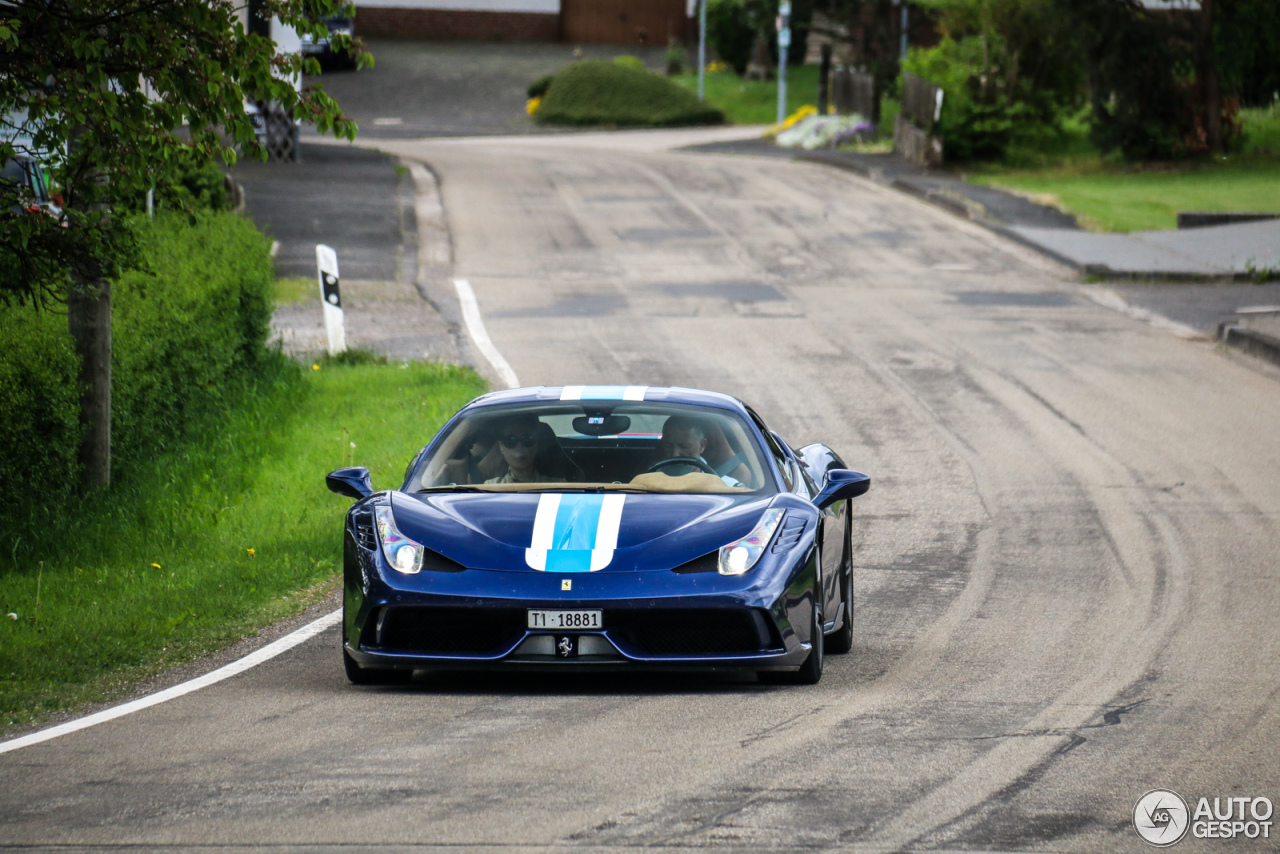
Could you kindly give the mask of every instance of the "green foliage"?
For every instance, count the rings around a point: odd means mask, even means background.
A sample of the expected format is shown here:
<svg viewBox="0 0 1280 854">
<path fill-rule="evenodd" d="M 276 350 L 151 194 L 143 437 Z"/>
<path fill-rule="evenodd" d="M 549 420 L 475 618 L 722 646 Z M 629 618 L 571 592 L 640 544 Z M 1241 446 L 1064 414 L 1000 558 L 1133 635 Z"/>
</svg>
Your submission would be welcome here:
<svg viewBox="0 0 1280 854">
<path fill-rule="evenodd" d="M 943 88 L 945 94 L 940 132 L 947 160 L 1000 159 L 1014 140 L 1056 135 L 1063 117 L 1080 105 L 1084 81 L 1078 59 L 1080 47 L 1067 23 L 1067 9 L 1057 0 L 924 0 L 923 5 L 935 12 L 943 40 L 935 48 L 912 51 L 903 67 Z"/>
<path fill-rule="evenodd" d="M 178 211 L 190 215 L 203 211 L 220 211 L 232 209 L 232 200 L 227 188 L 227 178 L 215 163 L 201 158 L 192 151 L 180 151 L 155 174 L 154 205 L 156 210 Z M 116 208 L 138 213 L 146 210 L 146 192 L 137 188 L 118 199 Z"/>
<path fill-rule="evenodd" d="M 0 302 L 61 299 L 71 274 L 91 282 L 138 263 L 128 232 L 119 227 L 119 217 L 103 217 L 103 205 L 145 191 L 180 153 L 188 150 L 206 162 L 218 154 L 234 163 L 236 145 L 264 157 L 244 108 L 245 99 L 273 101 L 322 132 L 353 139 L 357 128 L 321 88 L 296 91 L 291 79 L 305 68 L 318 73 L 318 64 L 295 53 L 278 53 L 269 38 L 246 32 L 238 21 L 238 3 L 201 0 L 78 0 L 74 3 L 21 3 L 0 5 L 0 114 L 26 116 L 24 126 L 0 140 L 0 163 L 23 151 L 44 156 L 65 202 L 61 222 L 43 222 L 13 211 L 21 196 L 11 184 L 0 187 Z M 328 36 L 323 17 L 341 12 L 346 4 L 335 0 L 263 0 L 261 12 L 303 32 Z M 358 50 L 347 37 L 339 36 L 335 48 Z"/>
<path fill-rule="evenodd" d="M 643 61 L 637 57 L 628 55 L 622 55 L 614 58 L 613 61 L 617 65 L 639 71 L 647 71 L 647 68 Z"/>
<path fill-rule="evenodd" d="M 707 43 L 715 54 L 741 77 L 750 61 L 757 35 L 765 38 L 771 60 L 776 64 L 779 57 L 775 24 L 778 4 L 772 0 L 709 0 L 707 10 Z M 812 0 L 793 0 L 791 21 L 792 41 L 788 51 L 788 65 L 802 65 L 804 60 L 813 6 Z"/>
<path fill-rule="evenodd" d="M 685 67 L 688 61 L 688 56 L 686 50 L 675 37 L 670 37 L 664 56 L 664 70 L 667 75 L 678 75 L 684 73 Z"/>
<path fill-rule="evenodd" d="M 30 506 L 66 495 L 77 474 L 77 461 L 79 400 L 75 390 L 78 365 L 64 315 L 28 306 L 0 307 L 0 339 L 6 343 L 0 350 L 0 437 L 0 491 L 5 497 L 2 507 Z"/>
<path fill-rule="evenodd" d="M 706 102 L 723 112 L 729 122 L 736 124 L 770 124 L 776 120 L 777 106 L 777 81 L 746 80 L 729 71 L 706 74 L 704 78 Z M 786 114 L 790 115 L 804 105 L 815 103 L 818 73 L 818 66 L 799 66 L 788 71 L 788 81 Z M 697 92 L 697 74 L 693 73 L 668 78 L 692 93 Z"/>
<path fill-rule="evenodd" d="M 315 364 L 322 366 L 351 366 L 381 364 L 387 364 L 388 360 L 386 356 L 366 348 L 349 348 L 335 355 L 331 356 L 326 354 Z"/>
<path fill-rule="evenodd" d="M 1113 0 L 1080 0 L 1072 5 L 1074 27 L 1081 37 L 1085 61 L 1090 71 L 1092 141 L 1103 151 L 1118 149 L 1127 159 L 1140 160 L 1167 158 L 1178 154 L 1194 121 L 1187 96 L 1178 79 L 1193 75 L 1194 49 L 1175 16 L 1156 14 Z"/>
<path fill-rule="evenodd" d="M 725 121 L 722 111 L 698 101 L 697 97 L 664 77 L 610 62 L 583 59 L 558 72 L 535 117 L 541 122 L 570 125 L 598 125 L 659 127 L 719 123 Z"/>
<path fill-rule="evenodd" d="M 529 85 L 527 89 L 527 96 L 530 98 L 540 98 L 544 96 L 549 89 L 554 79 L 554 75 L 550 74 L 538 78 Z"/>
<path fill-rule="evenodd" d="M 708 0 L 706 32 L 707 43 L 718 58 L 729 65 L 737 75 L 742 76 L 749 62 L 756 34 L 742 0 Z"/>
<path fill-rule="evenodd" d="M 161 214 L 137 226 L 147 270 L 123 273 L 113 284 L 113 467 L 124 474 L 156 452 L 182 442 L 193 422 L 225 409 L 238 381 L 272 371 L 273 356 L 265 347 L 270 322 L 272 277 L 268 240 L 245 219 L 227 213 L 198 215 L 193 227 L 185 215 Z M 0 526 L 17 531 L 43 520 L 70 496 L 75 481 L 78 429 L 77 363 L 63 314 L 13 304 L 0 310 L 0 324 L 7 346 L 0 350 L 0 386 L 5 416 L 0 425 L 5 457 L 0 466 L 0 488 L 9 498 L 0 508 Z"/>
<path fill-rule="evenodd" d="M 1237 92 L 1243 105 L 1254 107 L 1265 107 L 1280 99 L 1280 27 L 1280 4 L 1273 0 L 1235 0 L 1229 3 L 1219 3 L 1216 11 L 1215 44 L 1219 67 L 1228 92 Z"/>
<path fill-rule="evenodd" d="M 341 561 L 342 516 L 350 501 L 330 493 L 323 484 L 326 472 L 350 464 L 368 465 L 378 488 L 399 487 L 406 462 L 458 408 L 486 389 L 469 370 L 438 364 L 326 366 L 315 372 L 284 361 L 273 375 L 245 384 L 230 409 L 196 423 L 187 443 L 167 447 L 138 463 L 130 483 L 76 503 L 59 524 L 15 545 L 10 537 L 0 538 L 0 614 L 17 613 L 18 620 L 0 619 L 0 728 L 30 722 L 58 709 L 110 698 L 131 681 L 219 648 L 275 620 L 294 614 L 334 588 Z"/>
</svg>

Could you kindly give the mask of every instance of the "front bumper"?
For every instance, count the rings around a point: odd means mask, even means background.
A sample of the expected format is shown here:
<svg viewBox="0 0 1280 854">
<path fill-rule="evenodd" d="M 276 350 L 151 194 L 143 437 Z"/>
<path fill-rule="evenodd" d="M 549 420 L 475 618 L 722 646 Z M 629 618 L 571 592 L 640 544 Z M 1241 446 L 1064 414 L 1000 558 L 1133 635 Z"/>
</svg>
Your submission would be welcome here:
<svg viewBox="0 0 1280 854">
<path fill-rule="evenodd" d="M 672 572 L 556 573 L 467 569 L 459 572 L 424 571 L 407 577 L 388 568 L 379 553 L 358 546 L 349 531 L 345 540 L 344 645 L 351 658 L 365 667 L 436 669 L 539 667 L 603 669 L 794 670 L 803 663 L 810 650 L 812 601 L 816 572 L 812 552 L 788 566 L 780 559 L 735 578 L 713 572 L 686 574 Z M 599 630 L 527 629 L 526 609 L 601 609 L 604 623 Z M 564 580 L 571 582 L 571 590 L 561 590 Z"/>
</svg>

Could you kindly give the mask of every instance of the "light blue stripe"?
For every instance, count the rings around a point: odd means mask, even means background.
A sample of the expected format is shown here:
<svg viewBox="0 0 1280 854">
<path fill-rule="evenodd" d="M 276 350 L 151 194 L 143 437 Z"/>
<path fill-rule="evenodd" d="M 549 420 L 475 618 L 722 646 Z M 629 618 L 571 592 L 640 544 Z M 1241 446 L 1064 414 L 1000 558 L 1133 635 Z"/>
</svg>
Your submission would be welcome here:
<svg viewBox="0 0 1280 854">
<path fill-rule="evenodd" d="M 604 496 L 584 494 L 565 494 L 561 497 L 550 548 L 554 551 L 569 550 L 584 550 L 589 551 L 594 548 Z"/>
<path fill-rule="evenodd" d="M 574 550 L 554 550 L 547 553 L 545 571 L 549 572 L 570 573 L 585 573 L 590 571 L 591 550 L 572 549 Z"/>
<path fill-rule="evenodd" d="M 584 386 L 581 396 L 582 400 L 622 400 L 626 389 L 626 386 Z"/>
</svg>

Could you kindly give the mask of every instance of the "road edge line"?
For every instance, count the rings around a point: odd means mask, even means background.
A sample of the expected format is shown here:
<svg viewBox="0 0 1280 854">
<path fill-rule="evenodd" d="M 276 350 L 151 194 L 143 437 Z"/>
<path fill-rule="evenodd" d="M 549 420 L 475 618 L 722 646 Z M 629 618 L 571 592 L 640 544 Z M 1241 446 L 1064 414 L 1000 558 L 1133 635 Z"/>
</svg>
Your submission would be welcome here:
<svg viewBox="0 0 1280 854">
<path fill-rule="evenodd" d="M 244 672 L 285 652 L 316 636 L 323 631 L 341 622 L 342 610 L 338 609 L 243 657 L 211 672 L 147 696 L 77 719 L 0 743 L 0 754 L 36 744 L 97 725 L 185 695 Z"/>
<path fill-rule="evenodd" d="M 500 380 L 510 389 L 519 388 L 520 384 L 515 372 L 493 343 L 485 328 L 474 291 L 466 279 L 454 278 L 453 282 L 459 298 L 466 327 L 473 341 L 497 373 Z"/>
</svg>

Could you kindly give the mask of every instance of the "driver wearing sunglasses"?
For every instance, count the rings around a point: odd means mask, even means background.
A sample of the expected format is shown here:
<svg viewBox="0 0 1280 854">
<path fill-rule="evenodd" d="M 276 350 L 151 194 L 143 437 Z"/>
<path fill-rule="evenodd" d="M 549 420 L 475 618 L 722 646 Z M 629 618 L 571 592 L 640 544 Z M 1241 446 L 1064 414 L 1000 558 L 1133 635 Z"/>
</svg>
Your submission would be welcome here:
<svg viewBox="0 0 1280 854">
<path fill-rule="evenodd" d="M 538 434 L 541 424 L 535 415 L 524 415 L 511 418 L 503 423 L 499 432 L 498 445 L 501 455 L 508 466 L 505 474 L 485 480 L 486 484 L 550 483 L 565 483 L 565 478 L 545 475 L 537 470 L 536 463 L 540 443 Z"/>
</svg>

